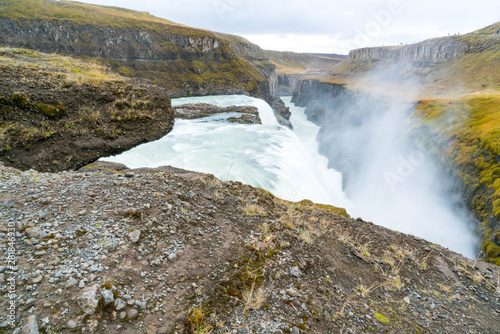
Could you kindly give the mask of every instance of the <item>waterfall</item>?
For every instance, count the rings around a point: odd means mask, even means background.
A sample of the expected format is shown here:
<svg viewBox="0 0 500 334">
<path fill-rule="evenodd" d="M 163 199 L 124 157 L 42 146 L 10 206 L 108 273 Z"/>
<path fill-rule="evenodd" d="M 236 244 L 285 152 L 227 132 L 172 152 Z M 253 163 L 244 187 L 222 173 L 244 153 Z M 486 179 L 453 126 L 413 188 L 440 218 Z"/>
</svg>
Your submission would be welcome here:
<svg viewBox="0 0 500 334">
<path fill-rule="evenodd" d="M 172 105 L 177 106 L 188 103 L 208 103 L 224 107 L 235 105 L 257 106 L 262 124 L 245 125 L 228 123 L 223 119 L 233 115 L 217 115 L 194 120 L 177 119 L 173 130 L 165 137 L 157 141 L 144 144 L 117 156 L 105 158 L 104 160 L 122 163 L 131 168 L 148 167 L 157 167 L 165 165 L 212 174 L 223 180 L 234 180 L 267 190 L 281 198 L 293 201 L 308 199 L 318 203 L 327 204 L 348 208 L 350 204 L 342 190 L 342 178 L 341 174 L 327 167 L 329 161 L 318 153 L 315 138 L 320 128 L 307 120 L 302 108 L 296 108 L 292 121 L 298 123 L 294 131 L 279 125 L 271 107 L 263 100 L 241 95 L 178 98 L 172 100 Z"/>
<path fill-rule="evenodd" d="M 194 120 L 177 119 L 173 130 L 161 140 L 141 145 L 127 152 L 104 160 L 121 163 L 131 168 L 169 166 L 212 174 L 220 179 L 238 181 L 269 191 L 278 197 L 293 201 L 308 199 L 314 202 L 346 208 L 349 213 L 372 219 L 376 223 L 403 232 L 413 234 L 438 243 L 470 257 L 474 256 L 474 236 L 462 224 L 454 225 L 458 233 L 451 233 L 448 222 L 455 222 L 458 218 L 441 206 L 439 200 L 424 193 L 411 193 L 412 198 L 422 197 L 427 199 L 423 207 L 417 199 L 412 203 L 406 203 L 404 199 L 384 190 L 384 185 L 378 186 L 379 178 L 371 178 L 373 168 L 388 168 L 374 160 L 369 160 L 371 156 L 384 157 L 378 153 L 390 148 L 379 147 L 392 142 L 381 136 L 372 138 L 369 146 L 378 145 L 365 155 L 367 172 L 356 179 L 356 184 L 363 186 L 347 197 L 343 191 L 342 174 L 328 167 L 330 161 L 320 154 L 317 139 L 321 128 L 307 120 L 304 109 L 292 105 L 289 98 L 282 99 L 290 109 L 294 131 L 279 125 L 270 106 L 264 101 L 246 96 L 234 95 L 183 98 L 172 100 L 172 106 L 203 102 L 225 107 L 233 105 L 248 105 L 257 107 L 263 124 L 231 124 L 225 120 L 234 114 L 220 114 Z M 355 137 L 349 137 L 344 144 L 340 141 L 335 145 L 355 145 Z M 407 190 L 418 188 L 409 179 Z M 382 117 L 378 126 L 385 123 Z"/>
</svg>

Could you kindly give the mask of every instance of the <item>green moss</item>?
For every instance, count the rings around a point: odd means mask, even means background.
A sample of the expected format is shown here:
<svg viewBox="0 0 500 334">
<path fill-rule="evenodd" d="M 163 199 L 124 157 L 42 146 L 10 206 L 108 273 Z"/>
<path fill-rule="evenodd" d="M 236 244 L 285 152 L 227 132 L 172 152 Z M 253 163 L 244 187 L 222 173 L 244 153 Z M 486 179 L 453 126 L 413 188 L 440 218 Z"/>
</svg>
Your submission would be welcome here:
<svg viewBox="0 0 500 334">
<path fill-rule="evenodd" d="M 28 105 L 28 99 L 24 94 L 20 93 L 14 93 L 10 98 L 13 103 L 19 107 L 23 109 L 25 109 Z"/>
<path fill-rule="evenodd" d="M 499 246 L 495 243 L 492 241 L 488 240 L 483 243 L 483 248 L 482 250 L 487 254 L 488 258 L 493 259 L 496 261 L 498 261 L 500 256 L 500 246 Z"/>
<path fill-rule="evenodd" d="M 374 314 L 377 319 L 381 322 L 385 323 L 389 323 L 391 321 L 383 315 L 379 313 L 376 313 Z"/>
<path fill-rule="evenodd" d="M 56 106 L 46 104 L 42 103 L 38 103 L 40 104 L 36 104 L 36 109 L 41 113 L 47 117 L 50 118 L 58 118 L 66 114 L 66 109 L 62 103 L 58 103 L 58 105 Z"/>
</svg>

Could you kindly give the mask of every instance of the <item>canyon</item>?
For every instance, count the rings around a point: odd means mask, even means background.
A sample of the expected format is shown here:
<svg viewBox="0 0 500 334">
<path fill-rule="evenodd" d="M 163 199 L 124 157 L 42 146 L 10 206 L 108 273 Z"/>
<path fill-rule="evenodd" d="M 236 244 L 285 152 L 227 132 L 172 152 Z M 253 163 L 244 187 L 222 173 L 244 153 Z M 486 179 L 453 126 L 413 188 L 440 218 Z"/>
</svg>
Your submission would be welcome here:
<svg viewBox="0 0 500 334">
<path fill-rule="evenodd" d="M 11 312 L 0 315 L 0 333 L 216 333 L 443 332 L 497 332 L 500 319 L 500 132 L 500 22 L 467 34 L 434 39 L 411 45 L 353 49 L 348 56 L 303 54 L 264 50 L 241 37 L 186 26 L 137 11 L 65 1 L 33 0 L 0 0 L 0 213 L 0 245 L 7 261 L 0 265 L 1 305 Z M 268 167 L 283 172 L 294 163 L 296 147 L 289 150 L 293 116 L 278 95 L 293 94 L 293 101 L 319 129 L 314 146 L 335 176 L 340 194 L 363 200 L 353 213 L 332 203 L 317 203 L 291 192 L 288 199 L 278 198 L 259 185 L 254 187 L 229 179 L 233 167 L 231 157 L 221 161 L 225 174 L 219 177 L 169 166 L 133 169 L 101 159 L 175 134 L 175 123 L 187 126 L 180 129 L 186 141 L 174 144 L 172 151 L 188 147 L 191 121 L 203 128 L 218 129 L 205 118 L 240 110 L 243 120 L 217 120 L 232 136 L 205 144 L 219 149 L 231 139 L 239 155 L 248 153 L 234 138 L 251 143 L 260 163 L 251 162 L 251 177 L 272 189 L 277 183 L 275 178 L 258 179 Z M 397 226 L 382 227 L 366 208 L 400 214 L 396 220 L 416 228 L 438 221 L 456 222 L 426 238 L 399 232 Z M 176 104 L 175 97 L 235 94 L 256 104 L 257 108 Z M 307 180 L 314 169 L 300 170 L 292 181 L 297 185 Z M 202 165 L 215 154 L 190 155 L 195 164 Z M 467 257 L 445 248 L 441 239 L 449 241 Z M 270 138 L 265 147 L 255 140 L 258 132 Z M 280 153 L 280 163 L 264 149 L 269 147 Z M 471 242 L 471 235 L 480 240 L 480 246 Z M 203 143 L 203 131 L 195 135 Z M 405 190 L 401 197 L 394 188 Z M 262 105 L 268 113 L 257 111 Z"/>
</svg>

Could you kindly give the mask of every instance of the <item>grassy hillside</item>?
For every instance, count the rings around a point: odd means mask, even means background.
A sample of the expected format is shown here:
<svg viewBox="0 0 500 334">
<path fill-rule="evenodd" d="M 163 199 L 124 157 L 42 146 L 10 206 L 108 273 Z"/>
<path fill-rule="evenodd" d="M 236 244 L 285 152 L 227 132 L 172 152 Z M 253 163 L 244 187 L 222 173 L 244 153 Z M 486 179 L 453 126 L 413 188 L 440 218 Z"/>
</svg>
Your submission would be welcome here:
<svg viewBox="0 0 500 334">
<path fill-rule="evenodd" d="M 420 101 L 413 116 L 416 126 L 413 131 L 413 135 L 426 144 L 435 155 L 441 157 L 448 167 L 461 181 L 464 185 L 464 195 L 476 216 L 481 222 L 481 229 L 484 237 L 483 242 L 483 250 L 489 259 L 500 266 L 500 247 L 493 240 L 500 241 L 500 94 L 489 94 L 481 93 L 454 99 L 433 99 Z"/>
<path fill-rule="evenodd" d="M 500 35 L 500 22 L 498 22 L 481 29 L 474 32 L 473 33 L 473 34 L 486 35 L 490 35 L 495 34 Z"/>
<path fill-rule="evenodd" d="M 117 7 L 101 6 L 71 1 L 31 0 L 3 0 L 0 4 L 0 17 L 7 18 L 21 22 L 25 21 L 40 20 L 55 20 L 66 23 L 68 22 L 80 25 L 93 25 L 105 27 L 143 29 L 153 30 L 165 25 L 174 27 L 190 29 L 189 27 L 164 19 L 156 17 L 147 13 Z"/>
</svg>

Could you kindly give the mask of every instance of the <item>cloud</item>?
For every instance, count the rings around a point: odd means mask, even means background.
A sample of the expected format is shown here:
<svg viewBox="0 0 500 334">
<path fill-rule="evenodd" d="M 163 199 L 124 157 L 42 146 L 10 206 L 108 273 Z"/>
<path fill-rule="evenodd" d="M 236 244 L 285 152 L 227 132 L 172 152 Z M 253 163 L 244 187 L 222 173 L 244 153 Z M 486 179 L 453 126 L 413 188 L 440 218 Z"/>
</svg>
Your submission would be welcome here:
<svg viewBox="0 0 500 334">
<path fill-rule="evenodd" d="M 380 19 L 392 8 L 399 7 L 398 13 L 392 13 L 388 24 L 383 26 L 380 33 L 363 46 L 386 44 L 411 43 L 425 39 L 459 32 L 466 33 L 500 20 L 500 14 L 498 10 L 498 0 L 454 1 L 416 0 L 360 0 L 351 2 L 336 0 L 251 0 L 175 0 L 165 1 L 143 0 L 80 0 L 84 2 L 146 11 L 154 15 L 191 26 L 227 33 L 249 36 L 254 36 L 254 40 L 266 43 L 272 40 L 278 41 L 280 35 L 289 36 L 287 45 L 282 42 L 276 45 L 282 50 L 303 49 L 296 44 L 316 46 L 311 52 L 319 52 L 326 50 L 326 45 L 331 47 L 331 53 L 344 48 L 344 44 L 353 44 L 353 40 L 371 23 Z M 315 42 L 322 36 L 328 37 L 323 46 Z M 315 36 L 309 41 L 299 36 Z M 292 36 L 298 36 L 300 40 L 293 41 Z"/>
</svg>

